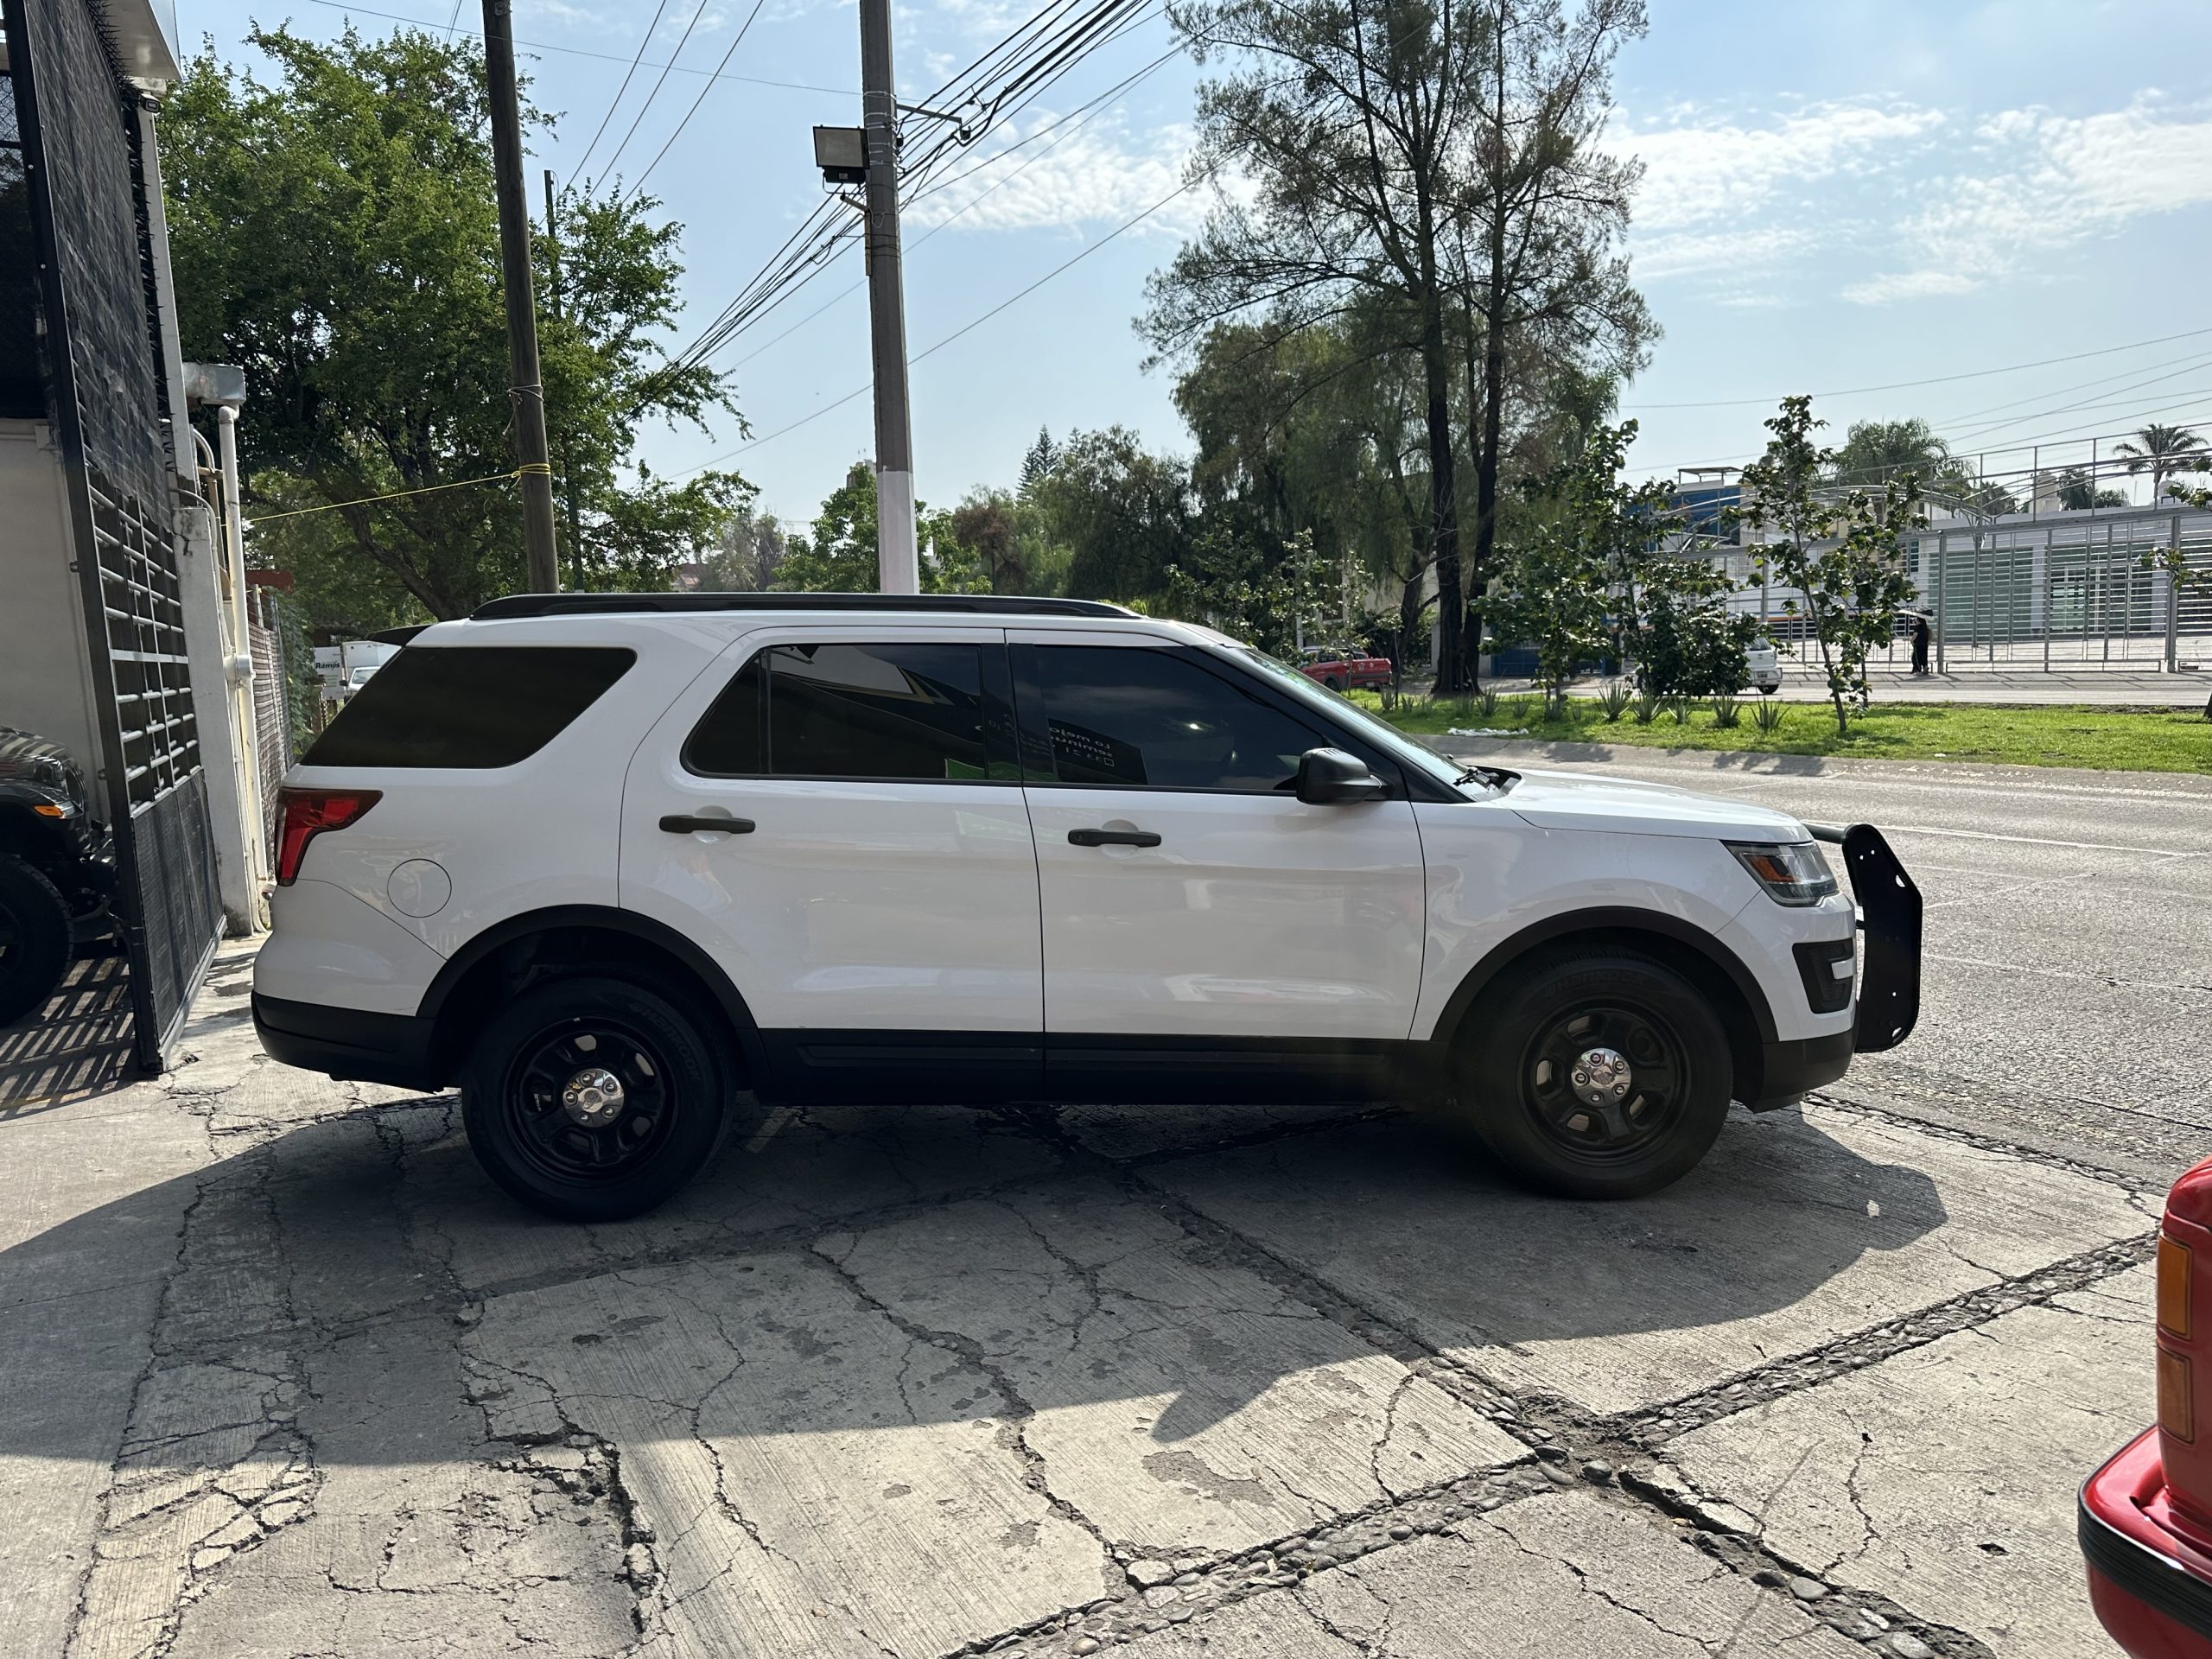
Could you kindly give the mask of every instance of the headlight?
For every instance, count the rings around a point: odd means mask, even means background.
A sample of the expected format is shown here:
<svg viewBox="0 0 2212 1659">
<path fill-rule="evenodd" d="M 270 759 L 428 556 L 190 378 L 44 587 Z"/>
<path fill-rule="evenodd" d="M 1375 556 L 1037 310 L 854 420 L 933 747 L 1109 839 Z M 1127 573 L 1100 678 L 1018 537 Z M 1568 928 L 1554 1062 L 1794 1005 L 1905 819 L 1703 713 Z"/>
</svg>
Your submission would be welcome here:
<svg viewBox="0 0 2212 1659">
<path fill-rule="evenodd" d="M 1777 903 L 1792 906 L 1809 906 L 1838 891 L 1837 884 L 1817 843 L 1810 842 L 1774 844 L 1726 843 L 1730 851 Z"/>
</svg>

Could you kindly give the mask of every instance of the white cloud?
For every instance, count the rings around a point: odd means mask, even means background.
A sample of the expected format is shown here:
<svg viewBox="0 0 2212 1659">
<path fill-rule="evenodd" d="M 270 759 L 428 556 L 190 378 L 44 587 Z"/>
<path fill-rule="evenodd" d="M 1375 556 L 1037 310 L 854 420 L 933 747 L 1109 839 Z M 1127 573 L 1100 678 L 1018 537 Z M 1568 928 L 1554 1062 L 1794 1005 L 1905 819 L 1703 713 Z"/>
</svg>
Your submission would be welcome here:
<svg viewBox="0 0 2212 1659">
<path fill-rule="evenodd" d="M 1974 168 L 1932 182 L 1923 196 L 1931 201 L 1899 226 L 1899 240 L 1916 249 L 1921 264 L 1903 274 L 1878 277 L 1846 289 L 1846 297 L 1870 304 L 1933 294 L 1956 294 L 2027 275 L 2055 251 L 2118 232 L 2141 219 L 2212 204 L 2212 118 L 2200 109 L 2172 112 L 2155 96 L 2145 95 L 2119 110 L 2073 118 L 2036 107 L 2000 112 L 1980 123 L 1964 159 Z"/>
<path fill-rule="evenodd" d="M 1019 128 L 1009 122 L 946 167 L 944 179 L 974 170 L 971 176 L 914 200 L 905 218 L 921 230 L 948 224 L 955 230 L 1010 230 L 1046 226 L 1083 227 L 1120 225 L 1154 207 L 1181 184 L 1194 137 L 1188 127 L 1176 123 L 1132 133 L 1118 112 L 1037 137 L 1054 118 L 1041 112 Z M 1203 219 L 1211 195 L 1200 188 L 1175 200 L 1135 231 L 1188 234 Z M 1034 141 L 1009 152 L 1008 146 L 1025 137 Z"/>
<path fill-rule="evenodd" d="M 1897 152 L 1940 129 L 1947 120 L 1942 112 L 1913 106 L 1840 103 L 1812 106 L 1759 126 L 1701 119 L 1692 107 L 1671 125 L 1640 130 L 1619 118 L 1607 129 L 1608 147 L 1639 156 L 1648 169 L 1636 213 L 1640 225 L 1662 230 L 1740 219 L 1768 207 L 1785 194 L 1838 175 L 1861 175 L 1890 164 Z"/>
</svg>

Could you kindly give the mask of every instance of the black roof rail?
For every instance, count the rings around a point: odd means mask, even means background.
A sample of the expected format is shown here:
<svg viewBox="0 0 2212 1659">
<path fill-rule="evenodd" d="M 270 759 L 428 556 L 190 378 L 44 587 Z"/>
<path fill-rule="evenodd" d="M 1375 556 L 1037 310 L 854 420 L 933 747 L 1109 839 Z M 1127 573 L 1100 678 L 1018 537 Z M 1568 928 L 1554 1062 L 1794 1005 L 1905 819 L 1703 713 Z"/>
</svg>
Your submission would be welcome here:
<svg viewBox="0 0 2212 1659">
<path fill-rule="evenodd" d="M 491 601 L 472 612 L 470 620 L 625 613 L 693 613 L 817 611 L 963 612 L 1019 615 L 1133 616 L 1126 607 L 1099 601 L 1008 595 L 891 595 L 861 593 L 680 593 L 614 592 L 514 594 Z"/>
</svg>

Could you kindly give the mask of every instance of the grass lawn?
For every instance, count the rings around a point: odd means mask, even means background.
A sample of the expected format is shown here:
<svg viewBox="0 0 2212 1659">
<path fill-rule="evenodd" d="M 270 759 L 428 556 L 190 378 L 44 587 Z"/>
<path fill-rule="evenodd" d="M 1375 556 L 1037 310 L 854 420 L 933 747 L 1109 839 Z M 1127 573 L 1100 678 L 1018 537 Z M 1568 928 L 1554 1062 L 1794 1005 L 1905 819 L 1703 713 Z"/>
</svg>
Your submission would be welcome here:
<svg viewBox="0 0 2212 1659">
<path fill-rule="evenodd" d="M 1840 737 L 1828 704 L 1785 703 L 1778 727 L 1763 733 L 1756 722 L 1757 696 L 1743 699 L 1735 727 L 1719 728 L 1709 702 L 1692 704 L 1685 724 L 1663 709 L 1649 724 L 1638 724 L 1633 708 L 1611 722 L 1595 699 L 1572 698 L 1564 720 L 1540 720 L 1536 698 L 1503 697 L 1488 717 L 1472 702 L 1406 702 L 1383 716 L 1410 733 L 1436 735 L 1452 728 L 1524 728 L 1531 740 L 1714 751 L 2212 773 L 2212 726 L 2199 710 L 1878 702 L 1853 715 L 1848 736 Z M 1383 713 L 1375 693 L 1352 694 L 1376 713 Z"/>
</svg>

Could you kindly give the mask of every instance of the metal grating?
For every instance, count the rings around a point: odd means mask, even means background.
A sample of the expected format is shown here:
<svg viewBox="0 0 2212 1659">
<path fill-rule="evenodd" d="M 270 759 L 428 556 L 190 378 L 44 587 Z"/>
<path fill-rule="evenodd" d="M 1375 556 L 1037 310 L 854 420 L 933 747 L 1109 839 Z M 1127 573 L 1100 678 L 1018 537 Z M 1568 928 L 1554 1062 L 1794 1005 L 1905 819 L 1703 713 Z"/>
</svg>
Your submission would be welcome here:
<svg viewBox="0 0 2212 1659">
<path fill-rule="evenodd" d="M 263 839 L 273 855 L 280 786 L 293 752 L 286 659 L 279 613 L 282 601 L 266 588 L 249 589 L 249 641 L 254 671 L 253 699 L 259 760 Z"/>
<path fill-rule="evenodd" d="M 4 0 L 11 79 L 29 177 L 32 231 L 44 259 L 45 368 L 69 483 L 93 678 L 102 697 L 103 766 L 125 891 L 136 1048 L 142 1065 L 158 1066 L 181 1025 L 220 931 L 212 836 L 183 625 L 169 417 L 161 354 L 142 161 L 138 94 L 122 82 L 86 0 Z"/>
<path fill-rule="evenodd" d="M 38 264 L 34 247 L 28 175 L 24 171 L 12 75 L 0 68 L 0 417 L 39 418 L 45 414 L 44 391 L 38 356 Z"/>
</svg>

